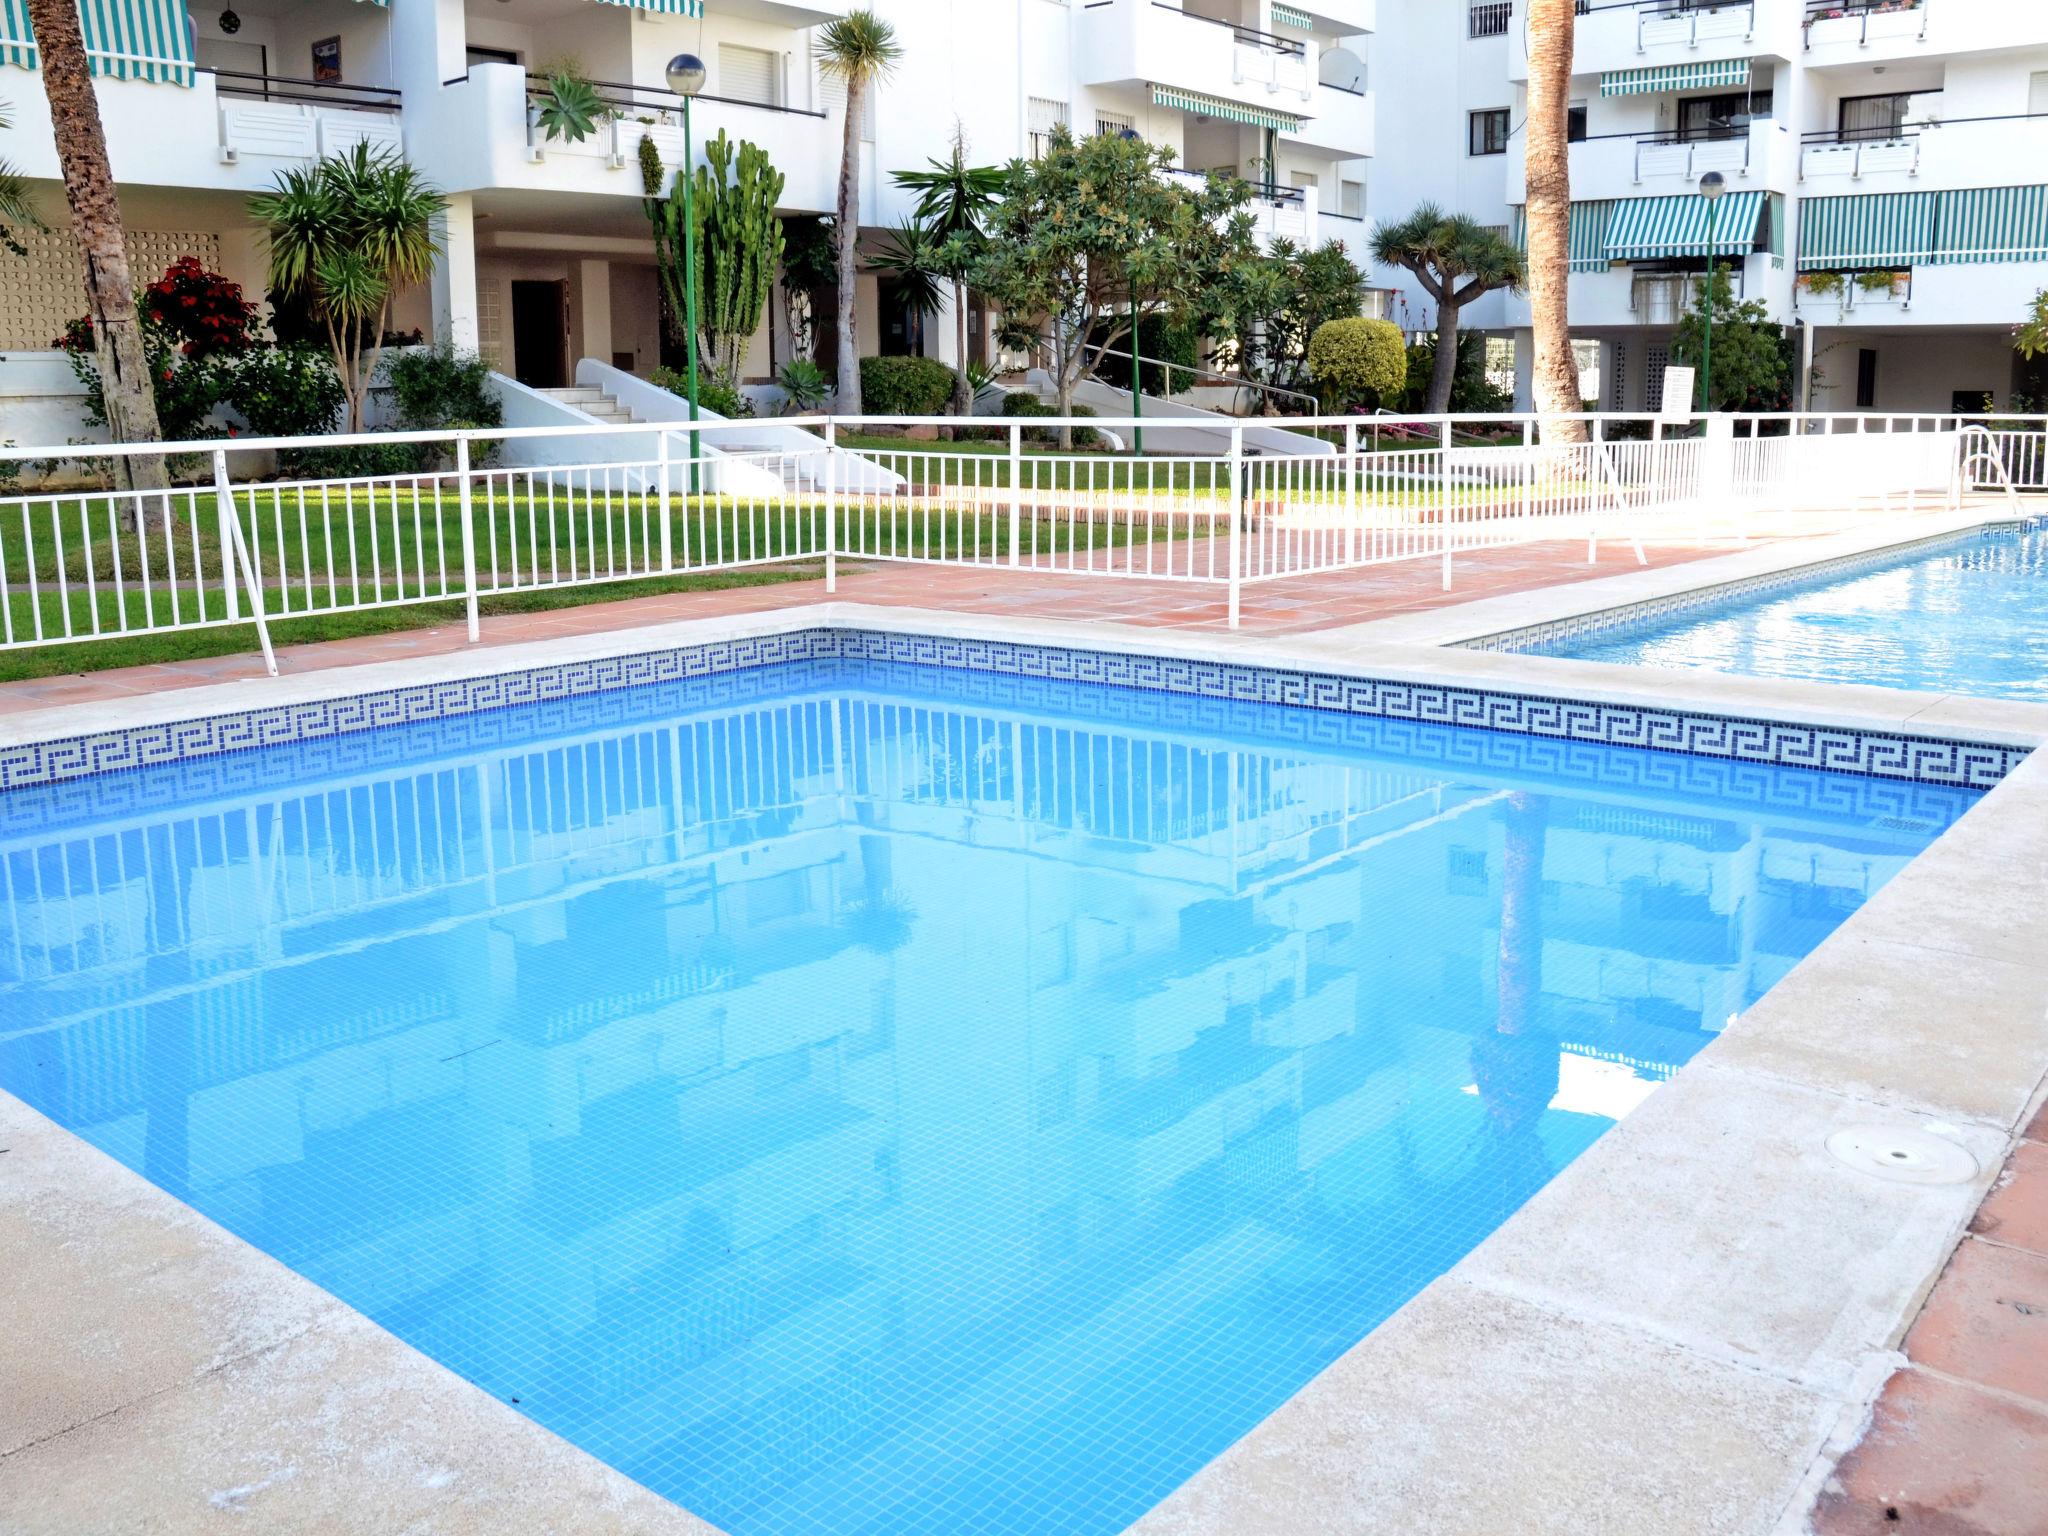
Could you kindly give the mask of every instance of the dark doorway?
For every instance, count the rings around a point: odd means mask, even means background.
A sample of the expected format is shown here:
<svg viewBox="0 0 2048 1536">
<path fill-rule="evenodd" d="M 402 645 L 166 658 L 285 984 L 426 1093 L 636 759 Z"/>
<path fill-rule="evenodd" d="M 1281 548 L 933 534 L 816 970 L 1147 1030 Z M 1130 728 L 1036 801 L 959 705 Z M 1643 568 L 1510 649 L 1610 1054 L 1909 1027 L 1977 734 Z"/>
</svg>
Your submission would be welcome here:
<svg viewBox="0 0 2048 1536">
<path fill-rule="evenodd" d="M 1856 407 L 1860 409 L 1871 409 L 1875 407 L 1877 387 L 1878 353 L 1873 349 L 1859 349 L 1857 362 Z"/>
<path fill-rule="evenodd" d="M 881 356 L 922 356 L 925 312 L 907 300 L 903 286 L 893 280 L 883 278 L 877 291 L 882 333 L 877 344 Z"/>
<path fill-rule="evenodd" d="M 567 384 L 567 336 L 566 283 L 560 281 L 514 280 L 511 284 L 511 308 L 514 372 L 517 381 L 535 389 L 560 388 Z"/>
</svg>

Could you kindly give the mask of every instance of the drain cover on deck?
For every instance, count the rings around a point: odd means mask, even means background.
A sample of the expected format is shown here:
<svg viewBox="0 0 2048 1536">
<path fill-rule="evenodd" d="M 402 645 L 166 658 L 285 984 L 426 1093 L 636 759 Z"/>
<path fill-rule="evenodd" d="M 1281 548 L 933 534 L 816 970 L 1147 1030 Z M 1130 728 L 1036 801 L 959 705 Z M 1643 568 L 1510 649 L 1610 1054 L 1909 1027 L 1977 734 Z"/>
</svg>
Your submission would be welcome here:
<svg viewBox="0 0 2048 1536">
<path fill-rule="evenodd" d="M 1959 1145 L 1941 1137 L 1910 1128 L 1866 1126 L 1839 1131 L 1828 1139 L 1828 1149 L 1841 1161 L 1864 1172 L 1895 1181 L 1931 1185 L 1964 1183 L 1976 1176 L 1979 1167 L 1971 1154 Z"/>
</svg>

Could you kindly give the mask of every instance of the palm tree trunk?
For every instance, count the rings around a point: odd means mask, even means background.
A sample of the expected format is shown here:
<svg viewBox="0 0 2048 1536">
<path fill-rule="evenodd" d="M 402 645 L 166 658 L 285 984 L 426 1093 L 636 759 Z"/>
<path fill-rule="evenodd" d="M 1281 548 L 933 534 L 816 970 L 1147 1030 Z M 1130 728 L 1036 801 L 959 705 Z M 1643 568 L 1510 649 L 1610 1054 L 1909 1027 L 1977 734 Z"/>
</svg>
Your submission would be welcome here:
<svg viewBox="0 0 2048 1536">
<path fill-rule="evenodd" d="M 75 0 L 28 0 L 28 11 L 38 50 L 73 229 L 84 255 L 86 291 L 110 437 L 114 442 L 155 442 L 161 435 L 119 207 Z M 115 459 L 116 486 L 121 489 L 155 489 L 166 484 L 165 462 L 160 454 Z"/>
<path fill-rule="evenodd" d="M 1575 0 L 1530 0 L 1527 23 L 1530 76 L 1526 128 L 1528 279 L 1534 336 L 1533 388 L 1546 442 L 1584 442 L 1587 428 L 1576 416 L 1581 408 L 1579 376 L 1570 341 L 1567 300 L 1570 262 L 1569 95 L 1575 31 Z"/>
<path fill-rule="evenodd" d="M 857 305 L 857 247 L 859 235 L 859 179 L 861 148 L 860 127 L 867 85 L 866 79 L 856 76 L 848 80 L 841 164 L 837 192 L 837 393 L 836 410 L 842 415 L 860 415 L 862 408 L 856 323 Z"/>
<path fill-rule="evenodd" d="M 1460 305 L 1444 300 L 1439 303 L 1436 349 L 1428 398 L 1428 414 L 1437 415 L 1449 412 L 1457 365 Z"/>
</svg>

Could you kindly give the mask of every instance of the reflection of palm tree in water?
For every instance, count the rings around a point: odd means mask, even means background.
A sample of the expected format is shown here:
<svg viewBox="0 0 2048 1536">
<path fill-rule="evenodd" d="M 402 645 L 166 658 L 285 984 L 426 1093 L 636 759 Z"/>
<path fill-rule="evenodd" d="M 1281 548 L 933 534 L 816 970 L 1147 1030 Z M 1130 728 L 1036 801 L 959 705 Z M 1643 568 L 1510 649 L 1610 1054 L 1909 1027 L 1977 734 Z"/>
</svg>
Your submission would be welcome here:
<svg viewBox="0 0 2048 1536">
<path fill-rule="evenodd" d="M 1536 1126 L 1559 1087 L 1559 1043 L 1540 1018 L 1543 867 L 1548 805 L 1546 796 L 1517 793 L 1508 798 L 1497 977 L 1497 1006 L 1494 1030 L 1474 1038 L 1470 1062 L 1487 1118 L 1473 1172 L 1475 1190 L 1499 1201 L 1502 1215 L 1522 1204 L 1553 1172 Z"/>
</svg>

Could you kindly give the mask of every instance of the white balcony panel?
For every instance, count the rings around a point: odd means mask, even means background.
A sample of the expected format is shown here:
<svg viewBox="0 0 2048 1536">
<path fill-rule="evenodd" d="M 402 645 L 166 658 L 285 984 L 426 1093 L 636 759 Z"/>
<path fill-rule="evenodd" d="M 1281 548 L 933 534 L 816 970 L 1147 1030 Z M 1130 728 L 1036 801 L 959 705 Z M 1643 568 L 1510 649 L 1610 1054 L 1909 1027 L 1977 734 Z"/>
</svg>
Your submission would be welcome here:
<svg viewBox="0 0 2048 1536">
<path fill-rule="evenodd" d="M 1367 158 L 1375 153 L 1374 97 L 1371 93 L 1355 94 L 1324 85 L 1317 88 L 1312 99 L 1310 113 L 1299 129 L 1283 134 L 1283 140 L 1302 144 L 1346 159 Z"/>
<path fill-rule="evenodd" d="M 320 152 L 324 155 L 335 155 L 349 152 L 358 144 L 367 144 L 372 152 L 397 156 L 403 154 L 403 134 L 399 114 L 318 109 L 316 115 L 319 130 Z"/>
<path fill-rule="evenodd" d="M 1816 17 L 1802 36 L 1803 63 L 1812 68 L 1860 68 L 1917 58 L 1937 59 L 2048 46 L 2048 7 L 2037 0 L 1927 0 L 1906 10 L 1854 10 L 1845 15 Z"/>
<path fill-rule="evenodd" d="M 318 157 L 318 126 L 311 110 L 297 105 L 230 101 L 221 107 L 221 140 L 223 149 L 233 154 L 307 160 Z"/>
<path fill-rule="evenodd" d="M 1652 0 L 1638 6 L 1602 4 L 1578 17 L 1573 69 L 1580 76 L 1739 59 L 1789 60 L 1798 57 L 1801 40 L 1799 8 L 1785 0 L 1735 0 L 1707 9 L 1677 10 Z M 1528 76 L 1525 7 L 1517 6 L 1510 23 L 1509 78 L 1523 82 Z"/>
<path fill-rule="evenodd" d="M 1263 43 L 1249 33 L 1148 0 L 1103 0 L 1076 10 L 1076 80 L 1083 85 L 1163 86 L 1267 111 L 1303 116 L 1310 113 L 1317 85 L 1307 53 Z"/>
</svg>

